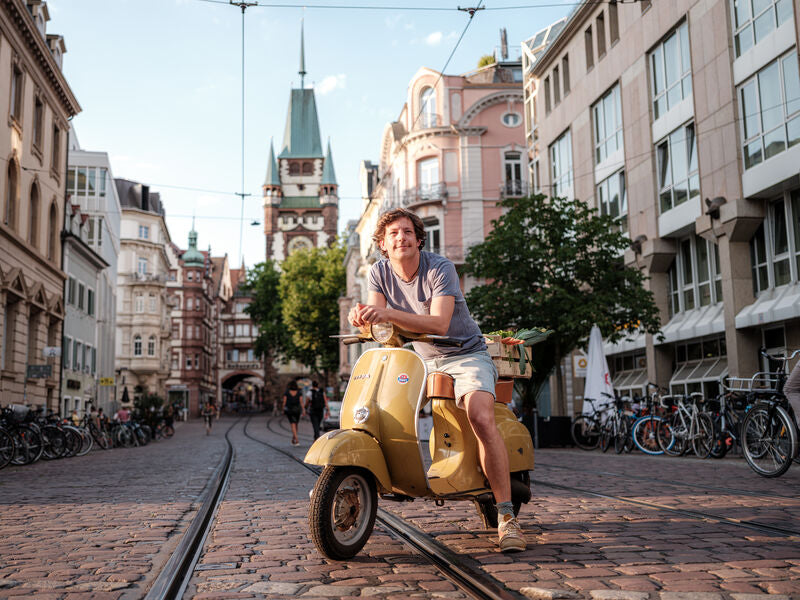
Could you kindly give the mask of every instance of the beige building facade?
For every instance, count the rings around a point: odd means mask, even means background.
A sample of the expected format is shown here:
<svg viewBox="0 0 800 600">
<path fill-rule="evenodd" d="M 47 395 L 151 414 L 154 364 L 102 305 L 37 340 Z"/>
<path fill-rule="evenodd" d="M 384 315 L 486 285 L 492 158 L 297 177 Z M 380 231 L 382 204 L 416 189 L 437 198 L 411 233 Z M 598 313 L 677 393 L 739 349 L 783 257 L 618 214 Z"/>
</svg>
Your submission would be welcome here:
<svg viewBox="0 0 800 600">
<path fill-rule="evenodd" d="M 661 312 L 663 339 L 640 335 L 605 349 L 617 389 L 640 394 L 649 380 L 678 393 L 718 393 L 720 375 L 748 376 L 767 366 L 759 355 L 760 346 L 778 352 L 800 347 L 800 73 L 798 69 L 799 0 L 678 0 L 669 2 L 607 3 L 583 2 L 572 11 L 563 28 L 543 53 L 526 55 L 524 67 L 528 123 L 528 156 L 531 175 L 545 194 L 583 199 L 604 214 L 615 216 L 632 244 L 620 259 L 643 270 Z M 579 411 L 582 382 L 567 375 L 568 397 L 559 400 L 555 415 Z"/>
<path fill-rule="evenodd" d="M 0 96 L 0 153 L 2 164 L 0 191 L 0 404 L 26 403 L 58 410 L 59 360 L 52 349 L 45 358 L 45 349 L 60 348 L 64 308 L 63 294 L 65 275 L 62 269 L 61 232 L 64 221 L 68 121 L 80 108 L 61 71 L 64 44 L 62 36 L 46 34 L 46 23 L 49 18 L 46 3 L 39 0 L 8 0 L 0 3 L 0 79 L 4 92 Z M 49 365 L 49 375 L 44 377 L 26 377 L 30 365 Z"/>
</svg>

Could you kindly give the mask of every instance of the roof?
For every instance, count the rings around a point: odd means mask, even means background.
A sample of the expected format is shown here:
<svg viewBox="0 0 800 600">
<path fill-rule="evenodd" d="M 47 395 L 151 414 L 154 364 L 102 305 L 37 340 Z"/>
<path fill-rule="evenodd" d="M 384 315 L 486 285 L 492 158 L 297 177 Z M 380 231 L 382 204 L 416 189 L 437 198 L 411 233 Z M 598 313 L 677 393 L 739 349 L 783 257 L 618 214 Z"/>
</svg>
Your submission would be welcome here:
<svg viewBox="0 0 800 600">
<path fill-rule="evenodd" d="M 201 267 L 205 266 L 205 255 L 197 249 L 197 233 L 193 228 L 189 234 L 189 249 L 180 257 L 184 262 L 184 266 L 189 267 Z"/>
<path fill-rule="evenodd" d="M 219 288 L 221 283 L 224 265 L 227 256 L 221 257 L 211 257 L 212 271 L 211 269 L 212 284 L 215 295 L 219 294 Z"/>
<path fill-rule="evenodd" d="M 279 208 L 320 208 L 320 201 L 318 196 L 294 196 L 292 197 L 286 197 L 282 198 Z"/>
<path fill-rule="evenodd" d="M 271 139 L 270 144 L 270 150 L 266 176 L 265 177 L 264 186 L 280 186 L 281 184 L 279 175 L 279 171 L 274 152 L 273 144 Z"/>
<path fill-rule="evenodd" d="M 313 89 L 292 89 L 291 92 L 283 143 L 283 148 L 277 158 L 319 158 L 323 157 L 317 113 Z"/>
<path fill-rule="evenodd" d="M 115 178 L 114 181 L 120 202 L 121 207 L 130 207 L 135 208 L 164 216 L 165 212 L 158 192 L 151 192 L 149 186 L 133 181 L 121 178 Z"/>
<path fill-rule="evenodd" d="M 328 141 L 326 156 L 325 155 L 321 184 L 324 185 L 335 185 L 337 184 L 330 146 L 330 141 Z"/>
</svg>

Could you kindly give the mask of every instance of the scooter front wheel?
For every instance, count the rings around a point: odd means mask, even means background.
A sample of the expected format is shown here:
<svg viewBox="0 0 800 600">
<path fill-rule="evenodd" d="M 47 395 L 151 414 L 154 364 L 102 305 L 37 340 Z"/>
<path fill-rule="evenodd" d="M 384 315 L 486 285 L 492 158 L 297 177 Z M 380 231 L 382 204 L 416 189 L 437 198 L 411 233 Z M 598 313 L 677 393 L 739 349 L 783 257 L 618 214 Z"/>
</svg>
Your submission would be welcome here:
<svg viewBox="0 0 800 600">
<path fill-rule="evenodd" d="M 348 466 L 344 467 L 327 465 L 318 479 L 312 494 L 309 516 L 309 525 L 313 541 L 318 551 L 330 559 L 343 560 L 351 558 L 362 549 L 372 532 L 377 512 L 377 491 L 374 477 L 365 469 Z"/>
</svg>

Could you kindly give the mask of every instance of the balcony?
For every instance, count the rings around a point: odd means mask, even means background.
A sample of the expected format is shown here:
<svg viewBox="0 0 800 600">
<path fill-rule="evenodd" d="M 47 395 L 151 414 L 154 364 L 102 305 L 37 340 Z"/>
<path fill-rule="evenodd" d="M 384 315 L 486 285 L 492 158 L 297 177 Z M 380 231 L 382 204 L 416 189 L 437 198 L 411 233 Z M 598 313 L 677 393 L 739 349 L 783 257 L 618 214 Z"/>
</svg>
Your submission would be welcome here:
<svg viewBox="0 0 800 600">
<path fill-rule="evenodd" d="M 423 204 L 437 202 L 446 202 L 448 196 L 447 187 L 444 182 L 430 184 L 422 184 L 405 190 L 399 205 L 404 208 L 408 208 Z"/>
<path fill-rule="evenodd" d="M 416 121 L 413 125 L 413 129 L 417 130 L 422 129 L 428 129 L 443 126 L 444 121 L 442 116 L 434 113 L 422 112 Z"/>
<path fill-rule="evenodd" d="M 528 182 L 521 180 L 508 180 L 499 186 L 501 199 L 510 198 L 516 198 L 528 196 L 530 192 Z"/>
</svg>

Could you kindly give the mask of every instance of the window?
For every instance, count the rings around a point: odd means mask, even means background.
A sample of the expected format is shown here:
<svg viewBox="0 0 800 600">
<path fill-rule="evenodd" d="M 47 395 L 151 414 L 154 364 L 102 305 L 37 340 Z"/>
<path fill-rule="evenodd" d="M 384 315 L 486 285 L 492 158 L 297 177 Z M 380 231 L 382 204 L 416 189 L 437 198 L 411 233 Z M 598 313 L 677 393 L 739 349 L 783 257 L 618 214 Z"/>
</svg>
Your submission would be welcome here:
<svg viewBox="0 0 800 600">
<path fill-rule="evenodd" d="M 143 294 L 139 293 L 135 295 L 135 313 L 144 313 L 144 301 Z"/>
<path fill-rule="evenodd" d="M 234 335 L 234 325 L 232 324 L 228 324 L 226 329 L 227 329 L 226 333 L 228 337 L 233 337 Z"/>
<path fill-rule="evenodd" d="M 615 219 L 618 223 L 620 232 L 627 233 L 628 229 L 627 212 L 627 196 L 624 171 L 620 171 L 607 178 L 597 186 L 597 193 L 599 209 L 602 215 L 608 215 Z"/>
<path fill-rule="evenodd" d="M 95 219 L 89 218 L 87 221 L 87 242 L 90 246 L 94 246 L 94 233 Z"/>
<path fill-rule="evenodd" d="M 19 194 L 19 182 L 16 161 L 12 160 L 8 161 L 7 174 L 6 205 L 4 215 L 4 223 L 13 230 L 16 230 L 17 201 Z"/>
<path fill-rule="evenodd" d="M 550 155 L 552 175 L 552 195 L 555 197 L 562 197 L 571 198 L 573 185 L 571 140 L 571 136 L 570 131 L 567 131 L 550 146 Z"/>
<path fill-rule="evenodd" d="M 504 184 L 504 193 L 507 197 L 524 195 L 522 173 L 522 152 L 510 151 L 504 153 L 503 160 Z"/>
<path fill-rule="evenodd" d="M 103 218 L 99 216 L 96 220 L 96 230 L 97 246 L 98 248 L 102 247 Z"/>
<path fill-rule="evenodd" d="M 75 300 L 76 282 L 73 277 L 69 277 L 67 281 L 67 293 L 66 291 L 67 296 L 66 300 L 68 305 L 75 305 Z"/>
<path fill-rule="evenodd" d="M 438 125 L 438 121 L 436 111 L 436 101 L 435 90 L 430 87 L 426 87 L 422 92 L 420 98 L 420 112 L 421 126 L 424 128 L 435 127 Z"/>
<path fill-rule="evenodd" d="M 73 343 L 73 370 L 78 371 L 81 369 L 81 356 L 83 351 L 81 342 L 74 340 Z"/>
<path fill-rule="evenodd" d="M 139 257 L 137 265 L 137 272 L 141 275 L 147 274 L 148 268 L 148 262 L 147 258 L 143 257 Z"/>
<path fill-rule="evenodd" d="M 33 128 L 33 133 L 32 140 L 35 147 L 39 150 L 41 150 L 43 143 L 43 131 L 44 109 L 44 105 L 39 96 L 36 95 L 34 103 Z"/>
<path fill-rule="evenodd" d="M 651 53 L 649 59 L 651 70 L 653 114 L 654 121 L 659 119 L 680 102 L 691 95 L 692 88 L 691 73 L 691 65 L 688 35 L 688 25 L 684 22 Z"/>
<path fill-rule="evenodd" d="M 584 38 L 585 36 L 585 48 L 587 71 L 593 67 L 594 61 L 593 35 L 591 26 L 585 30 Z"/>
<path fill-rule="evenodd" d="M 569 94 L 571 88 L 570 87 L 569 59 L 570 58 L 566 54 L 562 59 L 562 66 L 563 88 L 563 93 L 565 97 Z"/>
<path fill-rule="evenodd" d="M 95 295 L 94 290 L 88 288 L 87 293 L 87 314 L 91 316 L 95 315 Z"/>
<path fill-rule="evenodd" d="M 603 57 L 606 51 L 605 26 L 605 16 L 602 11 L 596 18 L 595 26 L 596 24 L 597 41 L 598 57 Z"/>
<path fill-rule="evenodd" d="M 658 177 L 661 213 L 665 212 L 699 195 L 699 180 L 694 129 L 694 124 L 689 124 L 674 131 L 664 140 L 656 145 L 658 164 Z"/>
<path fill-rule="evenodd" d="M 300 173 L 301 168 L 299 163 L 295 162 L 291 162 L 289 166 L 289 171 L 290 175 L 299 175 Z M 190 361 L 192 360 L 189 358 L 187 358 L 187 362 L 190 365 L 186 368 L 191 368 Z"/>
<path fill-rule="evenodd" d="M 800 209 L 800 191 L 796 190 L 770 205 L 766 219 L 755 233 L 750 243 L 753 286 L 755 295 L 769 288 L 776 287 L 800 280 Z"/>
<path fill-rule="evenodd" d="M 151 293 L 149 295 L 149 312 L 154 313 L 156 312 L 157 308 L 157 298 L 155 294 Z"/>
<path fill-rule="evenodd" d="M 192 361 L 191 356 L 187 356 L 186 359 L 185 366 L 186 370 L 191 370 L 192 368 Z"/>
<path fill-rule="evenodd" d="M 99 185 L 98 194 L 101 197 L 105 197 L 106 193 L 106 182 L 107 170 L 103 168 L 98 168 L 98 181 Z"/>
<path fill-rule="evenodd" d="M 522 118 L 518 113 L 508 112 L 502 115 L 501 119 L 503 124 L 508 127 L 514 127 L 518 126 L 521 122 Z"/>
<path fill-rule="evenodd" d="M 544 83 L 545 106 L 545 110 L 548 115 L 551 111 L 551 104 L 550 89 L 551 87 L 550 78 L 549 76 L 545 78 Z"/>
<path fill-rule="evenodd" d="M 82 311 L 85 307 L 85 285 L 79 282 L 78 284 L 77 303 L 77 307 Z"/>
<path fill-rule="evenodd" d="M 141 336 L 137 334 L 133 337 L 134 350 L 133 354 L 137 357 L 142 356 L 142 340 Z"/>
<path fill-rule="evenodd" d="M 305 175 L 312 175 L 313 173 L 313 164 L 310 162 L 303 162 L 302 165 L 302 174 Z"/>
<path fill-rule="evenodd" d="M 239 360 L 239 350 L 237 349 L 233 349 L 232 352 L 232 358 L 233 362 L 238 362 Z"/>
<path fill-rule="evenodd" d="M 93 347 L 91 350 L 91 372 L 93 375 L 96 374 L 96 348 Z"/>
<path fill-rule="evenodd" d="M 174 338 L 179 338 L 180 336 L 180 322 L 173 318 L 171 326 L 172 336 Z"/>
<path fill-rule="evenodd" d="M 155 356 L 156 350 L 156 339 L 154 335 L 151 335 L 148 339 L 147 352 L 149 357 L 150 356 Z"/>
<path fill-rule="evenodd" d="M 732 10 L 734 37 L 734 45 L 737 58 L 763 40 L 777 27 L 792 18 L 792 5 L 791 0 L 734 0 Z"/>
<path fill-rule="evenodd" d="M 48 241 L 47 254 L 48 260 L 55 261 L 57 258 L 57 251 L 58 245 L 57 241 L 58 231 L 58 217 L 55 203 L 51 203 L 50 212 L 48 222 Z"/>
<path fill-rule="evenodd" d="M 180 361 L 179 357 L 179 353 L 172 353 L 171 364 L 171 369 L 176 370 L 179 368 Z"/>
<path fill-rule="evenodd" d="M 540 193 L 541 191 L 540 167 L 538 157 L 529 163 L 529 173 L 531 180 L 533 191 L 535 193 Z"/>
<path fill-rule="evenodd" d="M 727 357 L 725 335 L 716 334 L 707 338 L 697 338 L 676 344 L 675 349 L 675 371 L 670 381 L 669 389 L 671 393 L 687 395 L 696 392 L 702 392 L 707 397 L 716 397 L 719 393 L 719 378 L 727 373 Z"/>
<path fill-rule="evenodd" d="M 610 0 L 608 8 L 609 14 L 609 32 L 610 44 L 612 45 L 619 40 L 618 6 L 616 0 Z"/>
<path fill-rule="evenodd" d="M 599 164 L 623 147 L 620 90 L 618 83 L 591 108 L 594 120 L 595 154 L 595 163 Z"/>
<path fill-rule="evenodd" d="M 145 240 L 149 239 L 149 226 L 143 225 L 139 225 L 138 230 L 138 237 L 141 239 L 145 239 Z"/>
<path fill-rule="evenodd" d="M 433 197 L 437 192 L 440 179 L 439 174 L 439 159 L 436 157 L 420 160 L 417 164 L 417 179 L 420 198 Z"/>
<path fill-rule="evenodd" d="M 190 269 L 187 273 L 187 280 L 189 281 L 193 281 L 193 271 L 191 270 Z"/>
<path fill-rule="evenodd" d="M 247 361 L 249 362 L 253 362 L 254 360 L 254 353 L 253 349 L 248 349 L 247 352 Z"/>
<path fill-rule="evenodd" d="M 199 354 L 195 354 L 194 357 L 194 365 L 195 369 L 199 369 Z"/>
<path fill-rule="evenodd" d="M 37 343 L 40 313 L 31 311 L 28 318 L 27 347 L 27 364 L 31 364 L 37 362 Z"/>
<path fill-rule="evenodd" d="M 52 159 L 51 168 L 54 173 L 59 173 L 61 168 L 60 159 L 61 131 L 57 124 L 54 124 L 53 129 L 53 136 Z"/>
<path fill-rule="evenodd" d="M 423 219 L 423 224 L 426 235 L 425 249 L 434 253 L 441 254 L 442 249 L 441 244 L 441 227 L 439 219 L 436 217 L 427 217 Z"/>
<path fill-rule="evenodd" d="M 555 66 L 552 73 L 553 89 L 553 97 L 554 106 L 559 104 L 561 99 L 560 86 L 560 80 L 559 67 Z"/>
<path fill-rule="evenodd" d="M 68 369 L 70 366 L 70 354 L 72 339 L 64 335 L 62 344 L 63 350 L 62 363 L 63 367 Z"/>
<path fill-rule="evenodd" d="M 722 301 L 720 263 L 718 246 L 696 235 L 680 241 L 678 254 L 668 272 L 669 293 L 670 303 L 670 316 L 686 311 L 716 303 Z"/>
<path fill-rule="evenodd" d="M 739 89 L 740 105 L 740 117 L 742 124 L 743 154 L 745 170 L 778 154 L 800 142 L 800 76 L 796 51 L 792 50 L 789 54 L 778 59 L 765 67 Z"/>
<path fill-rule="evenodd" d="M 20 126 L 22 122 L 23 92 L 23 73 L 19 65 L 15 63 L 12 67 L 10 99 L 10 115 Z"/>
<path fill-rule="evenodd" d="M 31 186 L 30 203 L 29 236 L 29 241 L 32 247 L 36 248 L 38 244 L 39 214 L 39 187 L 35 183 Z"/>
</svg>

